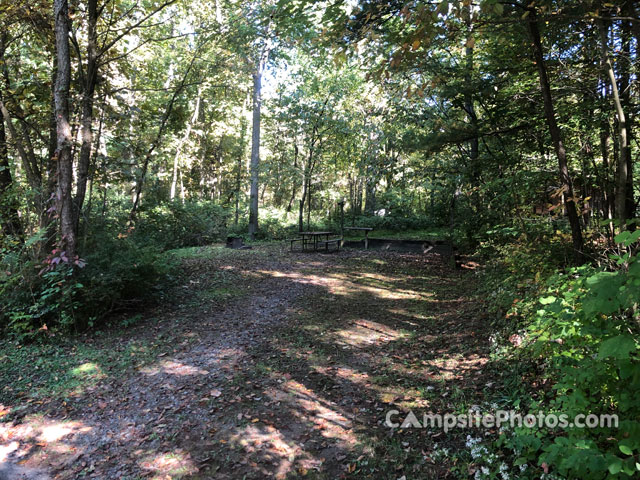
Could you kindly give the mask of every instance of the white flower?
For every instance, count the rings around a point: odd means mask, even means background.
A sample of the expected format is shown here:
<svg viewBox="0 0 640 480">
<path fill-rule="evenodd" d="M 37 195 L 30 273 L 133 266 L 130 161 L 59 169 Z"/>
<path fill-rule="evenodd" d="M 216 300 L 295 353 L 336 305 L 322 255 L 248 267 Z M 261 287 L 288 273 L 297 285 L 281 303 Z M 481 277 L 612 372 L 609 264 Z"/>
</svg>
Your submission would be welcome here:
<svg viewBox="0 0 640 480">
<path fill-rule="evenodd" d="M 509 480 L 510 478 L 509 474 L 508 473 L 508 467 L 504 462 L 500 464 L 499 470 L 500 474 L 503 480 Z"/>
</svg>

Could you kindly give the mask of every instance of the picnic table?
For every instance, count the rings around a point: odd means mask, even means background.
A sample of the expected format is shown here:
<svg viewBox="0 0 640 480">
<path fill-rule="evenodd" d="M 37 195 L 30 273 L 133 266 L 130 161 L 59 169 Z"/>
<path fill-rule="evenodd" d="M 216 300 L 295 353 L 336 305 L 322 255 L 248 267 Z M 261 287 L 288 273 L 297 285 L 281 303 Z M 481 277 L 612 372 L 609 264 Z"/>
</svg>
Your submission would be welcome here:
<svg viewBox="0 0 640 480">
<path fill-rule="evenodd" d="M 368 233 L 374 229 L 371 227 L 346 227 L 343 229 L 348 230 L 359 231 L 364 232 L 365 237 L 364 239 L 365 245 L 365 249 L 368 249 Z"/>
<path fill-rule="evenodd" d="M 333 239 L 328 238 L 334 233 L 330 231 L 308 231 L 306 232 L 298 232 L 299 237 L 291 240 L 291 249 L 293 250 L 294 243 L 299 242 L 301 243 L 301 247 L 304 252 L 309 246 L 315 251 L 318 251 L 319 247 L 323 247 L 328 251 L 330 245 L 335 244 L 339 250 L 340 246 L 341 239 L 339 238 Z"/>
</svg>

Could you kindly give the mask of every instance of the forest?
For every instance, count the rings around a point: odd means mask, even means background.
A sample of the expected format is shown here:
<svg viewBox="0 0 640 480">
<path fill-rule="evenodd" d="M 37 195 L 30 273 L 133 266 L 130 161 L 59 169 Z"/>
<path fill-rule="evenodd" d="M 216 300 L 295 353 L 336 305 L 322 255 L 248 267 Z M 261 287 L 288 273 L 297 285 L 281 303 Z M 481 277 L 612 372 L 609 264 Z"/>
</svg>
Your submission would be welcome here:
<svg viewBox="0 0 640 480">
<path fill-rule="evenodd" d="M 290 479 L 640 479 L 640 239 L 638 145 L 640 106 L 640 1 L 619 0 L 0 0 L 0 479 Z"/>
</svg>

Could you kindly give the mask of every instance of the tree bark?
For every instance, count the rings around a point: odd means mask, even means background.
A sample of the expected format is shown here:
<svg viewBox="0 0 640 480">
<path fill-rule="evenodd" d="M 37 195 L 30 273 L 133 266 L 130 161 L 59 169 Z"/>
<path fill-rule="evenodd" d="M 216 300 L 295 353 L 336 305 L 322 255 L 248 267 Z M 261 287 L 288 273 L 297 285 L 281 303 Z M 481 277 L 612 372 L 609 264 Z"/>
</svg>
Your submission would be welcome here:
<svg viewBox="0 0 640 480">
<path fill-rule="evenodd" d="M 236 168 L 235 197 L 235 208 L 234 225 L 238 226 L 239 218 L 239 205 L 241 193 L 242 175 L 242 170 L 243 160 L 245 159 L 246 151 L 246 137 L 248 124 L 247 119 L 247 109 L 250 96 L 248 91 L 243 103 L 241 122 L 241 130 L 240 147 L 237 159 Z"/>
<path fill-rule="evenodd" d="M 22 138 L 13 125 L 11 115 L 2 100 L 0 100 L 0 112 L 5 121 L 8 132 L 14 143 L 18 152 L 28 184 L 34 190 L 39 190 L 40 186 L 40 180 L 39 173 L 34 166 L 31 156 L 22 140 Z"/>
<path fill-rule="evenodd" d="M 258 230 L 258 196 L 259 174 L 260 152 L 260 132 L 261 110 L 261 92 L 262 70 L 263 66 L 260 62 L 253 76 L 253 110 L 252 133 L 252 143 L 250 167 L 250 195 L 249 218 L 249 233 L 251 240 L 255 240 L 255 237 Z"/>
<path fill-rule="evenodd" d="M 311 178 L 309 178 L 307 182 L 308 183 L 307 188 L 307 197 L 308 195 L 307 202 L 307 230 L 310 230 L 310 218 L 312 206 L 311 204 L 312 202 L 312 185 Z"/>
<path fill-rule="evenodd" d="M 465 7 L 465 22 L 467 29 L 467 35 L 465 47 L 465 60 L 466 64 L 465 79 L 466 84 L 464 106 L 473 135 L 469 142 L 469 161 L 471 173 L 471 178 L 474 187 L 478 187 L 480 182 L 480 168 L 478 163 L 479 153 L 478 122 L 472 91 L 472 85 L 474 65 L 474 49 L 475 41 L 473 27 L 473 21 L 471 7 Z M 473 203 L 478 213 L 481 209 L 479 192 L 480 188 L 474 188 L 472 195 Z"/>
<path fill-rule="evenodd" d="M 623 109 L 626 114 L 626 119 L 627 135 L 629 147 L 629 152 L 626 158 L 627 166 L 626 196 L 625 201 L 625 214 L 626 218 L 635 218 L 635 207 L 633 173 L 633 163 L 631 145 L 633 138 L 633 114 L 634 108 L 631 97 L 632 62 L 632 47 L 631 49 L 633 28 L 630 21 L 622 20 L 622 51 L 620 83 L 621 100 Z M 634 14 L 633 1 L 626 1 L 623 8 L 631 18 Z M 635 224 L 630 224 L 629 229 L 635 229 Z"/>
<path fill-rule="evenodd" d="M 286 212 L 290 212 L 297 192 L 297 183 L 294 176 L 294 180 L 292 183 L 292 192 L 288 204 Z M 298 159 L 299 149 L 297 145 L 294 140 L 294 172 L 298 165 Z"/>
<path fill-rule="evenodd" d="M 306 176 L 304 176 L 302 184 L 303 188 L 302 189 L 301 199 L 299 201 L 299 230 L 301 233 L 304 229 L 304 209 L 305 201 L 307 197 L 307 192 L 308 184 L 306 180 Z"/>
<path fill-rule="evenodd" d="M 57 60 L 53 54 L 54 59 L 51 77 L 51 93 L 49 123 L 49 130 L 48 149 L 46 165 L 46 178 L 45 189 L 43 195 L 43 212 L 40 220 L 41 228 L 46 229 L 46 239 L 43 247 L 48 251 L 52 251 L 55 247 L 55 243 L 57 234 L 57 227 L 54 215 L 54 211 L 56 207 L 57 164 L 57 158 L 56 154 L 57 144 L 57 125 L 55 99 L 55 93 L 57 73 Z"/>
<path fill-rule="evenodd" d="M 4 122 L 0 118 L 0 207 L 2 210 L 1 222 L 0 226 L 2 231 L 5 235 L 14 235 L 23 239 L 23 232 L 18 213 L 17 198 L 13 191 L 13 178 L 9 164 L 7 143 L 6 140 L 6 134 Z M 0 100 L 3 97 L 0 91 Z"/>
<path fill-rule="evenodd" d="M 561 132 L 557 123 L 549 81 L 545 63 L 535 9 L 530 11 L 528 25 L 532 40 L 534 57 L 538 72 L 540 85 L 544 103 L 544 109 L 550 134 L 558 161 L 560 181 L 563 189 L 567 195 L 566 209 L 572 233 L 573 252 L 574 260 L 578 265 L 584 263 L 582 230 L 575 202 L 575 198 L 572 184 L 568 169 L 566 154 Z"/>
<path fill-rule="evenodd" d="M 94 97 L 98 74 L 97 22 L 98 18 L 97 0 L 88 0 L 87 5 L 87 63 L 86 70 L 83 74 L 83 87 L 81 103 L 81 146 L 77 166 L 77 181 L 76 194 L 74 202 L 76 220 L 76 224 L 79 225 L 82 208 L 85 199 L 89 169 L 93 144 L 93 132 L 92 128 L 94 112 Z M 76 231 L 80 228 L 76 225 Z"/>
<path fill-rule="evenodd" d="M 76 223 L 74 218 L 72 194 L 73 172 L 71 149 L 72 144 L 71 129 L 69 119 L 69 95 L 71 68 L 69 46 L 69 23 L 68 0 L 54 0 L 54 13 L 57 63 L 57 71 L 55 87 L 55 104 L 57 135 L 56 154 L 57 161 L 58 181 L 57 197 L 58 201 L 58 211 L 60 219 L 60 246 L 70 261 L 74 261 L 76 254 Z"/>
<path fill-rule="evenodd" d="M 600 36 L 601 62 L 603 68 L 611 86 L 611 94 L 616 112 L 618 123 L 618 134 L 620 149 L 618 161 L 616 188 L 615 197 L 615 215 L 620 224 L 620 229 L 624 229 L 626 220 L 628 219 L 627 202 L 628 170 L 631 152 L 628 135 L 627 121 L 625 113 L 623 108 L 615 74 L 608 52 L 608 29 L 603 20 L 599 20 L 598 25 Z"/>
</svg>

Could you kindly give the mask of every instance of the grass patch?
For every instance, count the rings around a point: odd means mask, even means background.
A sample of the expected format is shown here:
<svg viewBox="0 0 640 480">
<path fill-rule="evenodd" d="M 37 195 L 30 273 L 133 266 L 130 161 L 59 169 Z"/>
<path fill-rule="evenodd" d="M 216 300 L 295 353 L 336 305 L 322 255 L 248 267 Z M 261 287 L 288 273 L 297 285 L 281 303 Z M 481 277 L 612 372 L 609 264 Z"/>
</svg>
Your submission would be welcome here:
<svg viewBox="0 0 640 480">
<path fill-rule="evenodd" d="M 131 340 L 122 344 L 115 338 L 106 339 L 102 338 L 97 341 L 87 342 L 85 338 L 74 338 L 55 342 L 23 345 L 6 341 L 0 344 L 0 402 L 10 406 L 26 401 L 37 401 L 53 397 L 70 398 L 79 396 L 106 377 L 124 375 L 128 370 L 145 365 L 156 359 L 158 354 L 171 347 L 171 340 Z"/>
</svg>

